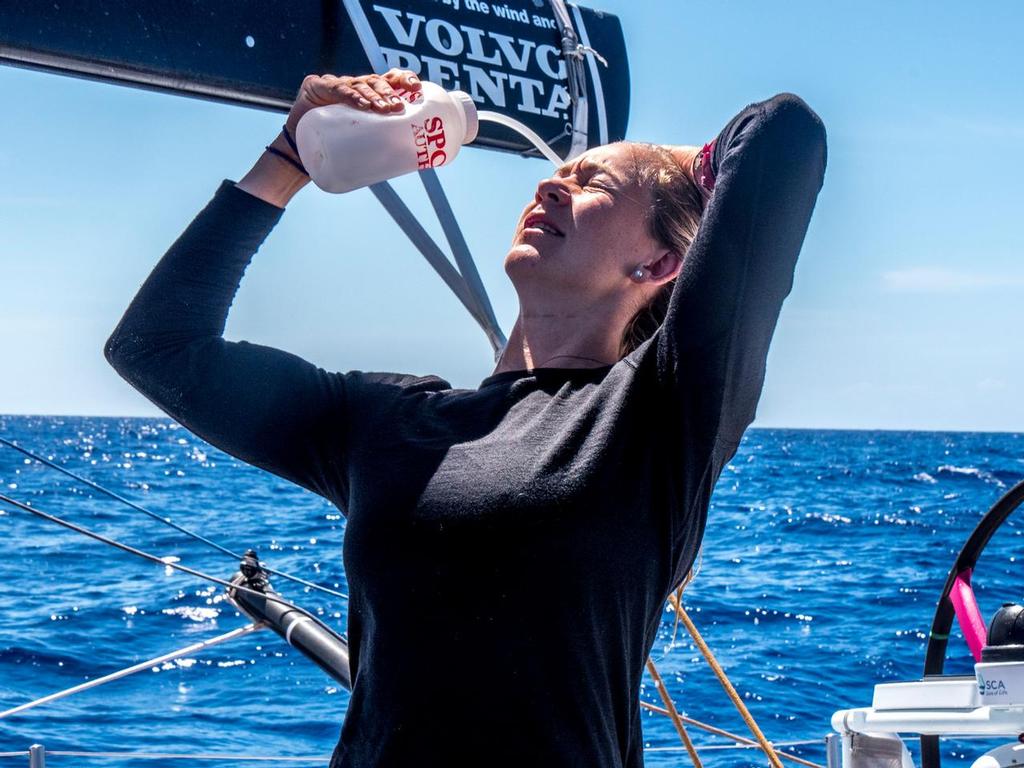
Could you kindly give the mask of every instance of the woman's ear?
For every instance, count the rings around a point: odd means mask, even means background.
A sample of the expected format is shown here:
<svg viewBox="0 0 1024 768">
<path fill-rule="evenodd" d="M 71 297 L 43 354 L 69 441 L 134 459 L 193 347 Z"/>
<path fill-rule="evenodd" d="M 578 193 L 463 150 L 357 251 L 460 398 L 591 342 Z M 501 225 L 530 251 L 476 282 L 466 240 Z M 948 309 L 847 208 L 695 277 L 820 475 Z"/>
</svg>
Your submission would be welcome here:
<svg viewBox="0 0 1024 768">
<path fill-rule="evenodd" d="M 648 271 L 650 282 L 661 284 L 665 283 L 675 278 L 678 274 L 682 265 L 682 259 L 674 250 L 667 250 L 662 252 L 656 260 L 644 265 L 644 268 Z"/>
</svg>

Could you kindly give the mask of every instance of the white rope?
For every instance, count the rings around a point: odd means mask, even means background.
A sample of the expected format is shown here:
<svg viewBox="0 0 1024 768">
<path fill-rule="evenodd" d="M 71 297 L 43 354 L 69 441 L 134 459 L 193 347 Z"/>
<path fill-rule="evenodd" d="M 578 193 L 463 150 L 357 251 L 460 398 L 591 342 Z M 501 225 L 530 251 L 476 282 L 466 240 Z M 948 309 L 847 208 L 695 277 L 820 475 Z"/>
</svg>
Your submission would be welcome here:
<svg viewBox="0 0 1024 768">
<path fill-rule="evenodd" d="M 82 684 L 54 693 L 4 711 L 0 713 L 0 720 L 7 717 L 43 704 L 51 702 L 130 675 L 179 658 L 237 638 L 261 628 L 263 624 L 251 624 L 231 631 L 220 636 L 206 640 L 143 662 Z"/>
<path fill-rule="evenodd" d="M 726 750 L 735 749 L 761 749 L 760 745 L 756 743 L 752 744 L 725 744 L 703 745 L 695 745 L 697 752 Z M 770 742 L 773 747 L 787 747 L 815 745 L 825 746 L 825 738 L 805 740 L 780 742 Z M 644 749 L 645 752 L 676 752 L 685 751 L 685 747 L 681 746 L 672 746 L 668 747 L 649 747 Z"/>
</svg>

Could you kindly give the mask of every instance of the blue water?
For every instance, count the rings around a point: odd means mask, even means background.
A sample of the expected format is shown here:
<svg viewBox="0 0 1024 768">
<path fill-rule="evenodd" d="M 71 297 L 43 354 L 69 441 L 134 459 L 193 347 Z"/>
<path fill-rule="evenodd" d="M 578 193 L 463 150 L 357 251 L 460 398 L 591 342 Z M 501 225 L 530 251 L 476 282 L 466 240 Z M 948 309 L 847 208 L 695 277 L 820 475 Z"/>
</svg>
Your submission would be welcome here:
<svg viewBox="0 0 1024 768">
<path fill-rule="evenodd" d="M 933 606 L 953 557 L 983 512 L 1024 474 L 1024 434 L 751 430 L 715 492 L 699 575 L 684 597 L 693 617 L 767 734 L 776 741 L 822 739 L 835 709 L 869 705 L 874 683 L 919 676 Z M 244 622 L 211 585 L 134 558 L 11 508 L 0 507 L 0 710 L 240 626 Z M 328 755 L 336 740 L 349 695 L 268 631 L 0 722 L 0 752 L 23 750 L 36 741 L 56 750 Z M 237 551 L 254 546 L 270 564 L 346 592 L 340 553 L 345 520 L 326 501 L 224 455 L 165 419 L 0 417 L 0 434 Z M 0 491 L 154 553 L 225 578 L 236 569 L 233 560 L 0 446 Z M 741 734 L 745 728 L 685 633 L 667 612 L 653 654 L 676 702 L 687 715 Z M 1012 518 L 991 543 L 975 577 L 979 601 L 987 616 L 1003 601 L 1024 599 L 1020 521 Z M 671 723 L 659 714 L 644 715 L 647 766 L 689 765 Z M 279 581 L 276 586 L 343 632 L 346 602 Z M 48 765 L 179 766 L 193 763 L 53 757 Z M 755 752 L 713 751 L 705 753 L 707 766 L 765 765 Z M 969 765 L 978 745 L 946 742 L 944 765 Z M 969 653 L 955 630 L 946 670 L 970 671 Z M 791 751 L 823 764 L 824 748 L 814 743 Z M 723 744 L 720 738 L 693 731 L 699 745 Z M 641 699 L 661 704 L 649 679 Z M 211 764 L 240 768 L 247 763 L 228 760 Z M 11 758 L 0 765 L 27 765 L 27 760 Z"/>
</svg>

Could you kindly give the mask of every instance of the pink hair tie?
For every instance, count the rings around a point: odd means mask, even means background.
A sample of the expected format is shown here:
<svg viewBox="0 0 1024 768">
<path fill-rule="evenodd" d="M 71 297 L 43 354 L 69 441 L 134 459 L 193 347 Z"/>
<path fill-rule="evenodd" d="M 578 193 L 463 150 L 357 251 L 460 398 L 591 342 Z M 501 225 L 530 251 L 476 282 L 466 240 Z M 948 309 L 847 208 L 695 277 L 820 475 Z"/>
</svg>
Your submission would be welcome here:
<svg viewBox="0 0 1024 768">
<path fill-rule="evenodd" d="M 713 191 L 715 183 L 715 175 L 712 166 L 712 157 L 717 138 L 704 145 L 701 151 L 701 160 L 700 177 L 699 181 L 702 187 L 709 191 Z"/>
</svg>

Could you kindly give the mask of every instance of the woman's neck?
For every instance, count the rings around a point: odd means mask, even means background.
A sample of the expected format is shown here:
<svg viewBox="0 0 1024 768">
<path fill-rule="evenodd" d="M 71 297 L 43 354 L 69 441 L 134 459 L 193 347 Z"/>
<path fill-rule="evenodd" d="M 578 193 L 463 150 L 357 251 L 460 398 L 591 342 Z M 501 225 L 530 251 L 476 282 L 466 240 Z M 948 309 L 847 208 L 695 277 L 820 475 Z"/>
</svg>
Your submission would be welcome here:
<svg viewBox="0 0 1024 768">
<path fill-rule="evenodd" d="M 560 368 L 592 368 L 612 365 L 618 361 L 621 333 L 610 332 L 608 318 L 603 318 L 599 324 L 582 322 L 580 317 L 525 316 L 521 313 L 512 330 L 507 343 L 493 373 L 551 367 Z"/>
</svg>

